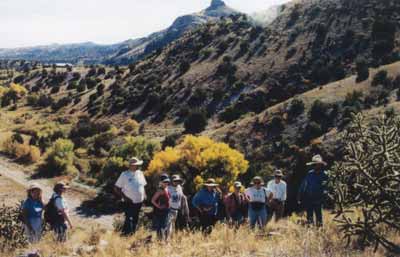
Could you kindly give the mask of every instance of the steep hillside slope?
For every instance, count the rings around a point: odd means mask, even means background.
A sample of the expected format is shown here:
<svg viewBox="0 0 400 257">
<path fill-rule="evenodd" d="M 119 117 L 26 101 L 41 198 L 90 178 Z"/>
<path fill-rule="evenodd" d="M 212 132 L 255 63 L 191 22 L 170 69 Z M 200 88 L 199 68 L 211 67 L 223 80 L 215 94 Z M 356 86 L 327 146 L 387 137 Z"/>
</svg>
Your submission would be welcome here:
<svg viewBox="0 0 400 257">
<path fill-rule="evenodd" d="M 192 108 L 201 108 L 207 112 L 208 117 L 220 116 L 220 120 L 230 122 L 249 112 L 259 113 L 268 107 L 323 84 L 342 79 L 356 72 L 356 62 L 371 66 L 376 66 L 393 62 L 399 59 L 399 47 L 398 18 L 400 5 L 398 1 L 383 1 L 369 0 L 363 1 L 321 0 L 319 1 L 304 1 L 286 6 L 279 17 L 267 28 L 255 27 L 243 16 L 236 16 L 216 22 L 210 22 L 196 30 L 188 33 L 161 51 L 132 67 L 130 74 L 117 81 L 112 90 L 112 97 L 104 100 L 104 106 L 111 114 L 122 110 L 131 112 L 139 119 L 158 121 L 183 118 Z"/>
</svg>

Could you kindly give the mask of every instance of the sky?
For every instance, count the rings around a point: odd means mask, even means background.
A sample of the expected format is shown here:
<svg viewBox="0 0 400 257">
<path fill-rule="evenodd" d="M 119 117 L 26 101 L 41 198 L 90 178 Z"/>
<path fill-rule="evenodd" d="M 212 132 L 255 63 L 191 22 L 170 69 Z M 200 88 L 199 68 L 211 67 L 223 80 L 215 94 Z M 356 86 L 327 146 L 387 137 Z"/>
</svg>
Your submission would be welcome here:
<svg viewBox="0 0 400 257">
<path fill-rule="evenodd" d="M 209 6 L 211 0 L 0 0 L 0 48 L 10 48 L 63 43 L 93 42 L 103 44 L 117 43 L 132 38 L 143 37 L 153 32 L 161 30 L 169 26 L 178 16 L 199 11 Z M 246 13 L 251 13 L 268 9 L 272 5 L 281 4 L 289 0 L 225 0 L 226 4 L 233 8 Z"/>
</svg>

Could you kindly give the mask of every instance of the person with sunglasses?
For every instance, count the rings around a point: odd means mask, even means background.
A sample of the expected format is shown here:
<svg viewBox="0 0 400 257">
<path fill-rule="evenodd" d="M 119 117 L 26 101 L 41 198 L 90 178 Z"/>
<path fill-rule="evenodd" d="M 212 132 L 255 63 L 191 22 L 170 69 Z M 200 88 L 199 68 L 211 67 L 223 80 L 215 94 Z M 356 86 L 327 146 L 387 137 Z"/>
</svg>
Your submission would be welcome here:
<svg viewBox="0 0 400 257">
<path fill-rule="evenodd" d="M 267 212 L 266 205 L 272 197 L 272 193 L 268 189 L 264 187 L 263 179 L 259 176 L 255 176 L 252 181 L 253 186 L 246 189 L 245 193 L 248 203 L 249 201 L 248 215 L 251 229 L 254 229 L 257 223 L 260 229 L 263 229 L 265 227 L 267 219 Z"/>
<path fill-rule="evenodd" d="M 285 202 L 287 198 L 287 187 L 286 182 L 282 180 L 283 174 L 284 173 L 280 170 L 276 170 L 274 174 L 274 179 L 268 182 L 267 187 L 272 193 L 272 199 L 269 203 L 270 219 L 275 213 L 275 221 L 277 221 L 282 218 L 284 214 Z"/>
</svg>

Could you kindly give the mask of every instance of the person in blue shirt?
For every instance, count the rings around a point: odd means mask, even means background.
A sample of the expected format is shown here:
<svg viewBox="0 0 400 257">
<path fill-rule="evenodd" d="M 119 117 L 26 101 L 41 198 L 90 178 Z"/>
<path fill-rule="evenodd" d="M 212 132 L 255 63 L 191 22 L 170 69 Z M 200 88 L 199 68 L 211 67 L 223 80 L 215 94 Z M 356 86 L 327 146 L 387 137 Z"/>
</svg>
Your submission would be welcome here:
<svg viewBox="0 0 400 257">
<path fill-rule="evenodd" d="M 193 197 L 192 202 L 193 206 L 198 210 L 201 227 L 203 232 L 208 234 L 211 233 L 213 227 L 217 221 L 218 204 L 220 200 L 221 194 L 217 188 L 218 184 L 216 183 L 214 179 L 208 179 L 204 185 L 204 188 L 202 189 Z"/>
<path fill-rule="evenodd" d="M 40 240 L 42 235 L 43 221 L 42 217 L 44 206 L 42 199 L 42 191 L 40 187 L 36 184 L 32 184 L 27 191 L 27 198 L 24 202 L 22 207 L 22 211 L 25 227 L 25 231 L 27 239 L 29 243 L 38 243 Z"/>
<path fill-rule="evenodd" d="M 322 210 L 322 206 L 326 196 L 327 190 L 326 185 L 327 187 L 328 177 L 324 169 L 327 164 L 323 160 L 320 155 L 317 155 L 312 158 L 312 162 L 306 164 L 309 166 L 313 166 L 313 168 L 306 176 L 302 182 L 299 191 L 298 200 L 300 204 L 303 204 L 306 209 L 307 215 L 307 222 L 310 224 L 314 224 L 314 213 L 316 217 L 316 226 L 323 226 Z"/>
</svg>

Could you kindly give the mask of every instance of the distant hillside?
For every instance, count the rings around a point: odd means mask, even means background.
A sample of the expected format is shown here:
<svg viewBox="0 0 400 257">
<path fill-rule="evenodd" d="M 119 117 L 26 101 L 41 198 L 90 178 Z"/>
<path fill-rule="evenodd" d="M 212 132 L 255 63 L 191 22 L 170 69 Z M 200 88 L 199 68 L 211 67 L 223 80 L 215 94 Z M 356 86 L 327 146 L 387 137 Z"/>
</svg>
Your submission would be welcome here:
<svg viewBox="0 0 400 257">
<path fill-rule="evenodd" d="M 101 45 L 89 42 L 85 43 L 71 44 L 62 45 L 58 44 L 44 46 L 8 49 L 0 49 L 0 59 L 26 60 L 31 61 L 39 61 L 47 63 L 98 64 L 102 63 L 109 64 L 128 64 L 142 58 L 153 51 L 158 50 L 180 37 L 185 32 L 209 21 L 218 19 L 221 17 L 238 14 L 238 12 L 229 7 L 221 0 L 212 0 L 211 5 L 207 8 L 200 12 L 179 17 L 175 20 L 171 26 L 162 31 L 153 33 L 147 37 L 129 40 L 111 45 Z"/>
</svg>

